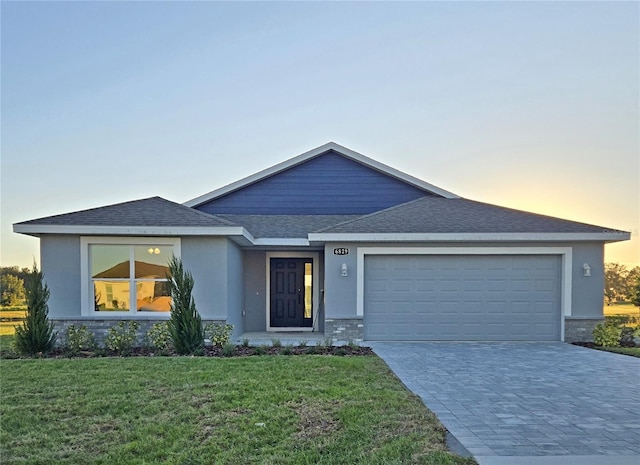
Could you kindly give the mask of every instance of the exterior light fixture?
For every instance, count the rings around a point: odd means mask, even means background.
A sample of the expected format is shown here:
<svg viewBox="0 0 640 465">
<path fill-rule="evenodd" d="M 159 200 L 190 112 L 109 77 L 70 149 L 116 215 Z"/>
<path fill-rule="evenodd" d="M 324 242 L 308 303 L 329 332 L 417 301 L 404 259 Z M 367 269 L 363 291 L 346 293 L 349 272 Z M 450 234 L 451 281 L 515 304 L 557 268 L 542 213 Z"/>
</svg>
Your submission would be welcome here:
<svg viewBox="0 0 640 465">
<path fill-rule="evenodd" d="M 346 263 L 343 263 L 341 266 L 341 276 L 343 277 L 347 277 L 348 275 L 348 267 Z"/>
<path fill-rule="evenodd" d="M 591 275 L 591 268 L 589 264 L 588 263 L 584 263 L 583 268 L 583 275 L 586 277 L 590 277 Z"/>
</svg>

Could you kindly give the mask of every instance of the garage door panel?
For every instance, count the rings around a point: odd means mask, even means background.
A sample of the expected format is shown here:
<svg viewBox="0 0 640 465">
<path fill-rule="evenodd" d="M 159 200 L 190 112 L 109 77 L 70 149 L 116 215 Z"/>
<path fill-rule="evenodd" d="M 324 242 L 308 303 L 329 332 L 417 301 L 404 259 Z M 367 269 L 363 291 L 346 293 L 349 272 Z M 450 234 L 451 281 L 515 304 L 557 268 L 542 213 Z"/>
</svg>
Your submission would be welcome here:
<svg viewBox="0 0 640 465">
<path fill-rule="evenodd" d="M 365 256 L 364 329 L 367 340 L 560 340 L 560 256 L 508 256 L 504 255 L 440 256 L 427 255 L 423 256 Z"/>
</svg>

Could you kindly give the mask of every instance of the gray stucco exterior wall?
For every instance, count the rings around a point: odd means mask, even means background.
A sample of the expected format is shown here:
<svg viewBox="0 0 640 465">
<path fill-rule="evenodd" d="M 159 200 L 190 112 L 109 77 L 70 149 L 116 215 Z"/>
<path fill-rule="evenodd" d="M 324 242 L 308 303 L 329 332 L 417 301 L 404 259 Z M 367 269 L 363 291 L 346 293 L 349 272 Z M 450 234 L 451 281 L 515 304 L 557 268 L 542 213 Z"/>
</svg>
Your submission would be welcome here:
<svg viewBox="0 0 640 465">
<path fill-rule="evenodd" d="M 572 295 L 572 317 L 602 318 L 604 295 L 604 248 L 602 243 L 589 242 L 573 244 Z M 592 275 L 588 277 L 584 276 L 583 264 L 588 264 Z"/>
<path fill-rule="evenodd" d="M 325 319 L 342 318 L 352 318 L 356 317 L 356 313 L 357 297 L 356 293 L 357 249 L 358 245 L 341 243 L 326 244 L 324 254 L 325 280 L 324 284 L 325 294 Z M 334 255 L 334 248 L 349 248 L 349 254 L 345 255 Z M 341 275 L 342 263 L 347 264 L 348 276 L 345 277 Z"/>
<path fill-rule="evenodd" d="M 257 332 L 266 330 L 266 251 L 261 251 L 245 250 L 244 255 L 244 330 L 248 332 Z"/>
<path fill-rule="evenodd" d="M 185 269 L 192 273 L 194 280 L 193 296 L 198 310 L 203 319 L 212 320 L 227 320 L 228 289 L 226 261 L 227 257 L 227 239 L 223 238 L 191 237 L 183 237 L 181 243 L 181 256 Z"/>
<path fill-rule="evenodd" d="M 50 318 L 79 317 L 81 313 L 80 241 L 79 236 L 55 235 L 45 235 L 40 238 L 41 268 L 44 274 L 44 278 L 50 290 L 50 297 L 48 302 Z"/>
<path fill-rule="evenodd" d="M 181 251 L 183 263 L 186 269 L 191 272 L 195 281 L 193 295 L 199 312 L 203 320 L 222 320 L 234 326 L 233 338 L 244 332 L 242 314 L 244 297 L 243 292 L 243 267 L 242 252 L 236 244 L 225 238 L 195 237 L 183 237 L 181 243 Z"/>
<path fill-rule="evenodd" d="M 244 305 L 243 264 L 242 252 L 236 244 L 227 240 L 227 255 L 226 259 L 227 271 L 227 323 L 234 326 L 233 337 L 237 338 L 244 332 L 243 309 Z"/>
</svg>

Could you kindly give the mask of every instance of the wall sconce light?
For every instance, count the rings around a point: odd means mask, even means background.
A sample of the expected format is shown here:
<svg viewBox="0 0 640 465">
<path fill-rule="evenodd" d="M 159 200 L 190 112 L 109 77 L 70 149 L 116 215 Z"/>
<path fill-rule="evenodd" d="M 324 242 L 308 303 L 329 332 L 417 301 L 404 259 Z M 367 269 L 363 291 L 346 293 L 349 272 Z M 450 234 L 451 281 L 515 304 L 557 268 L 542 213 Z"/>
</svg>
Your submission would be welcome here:
<svg viewBox="0 0 640 465">
<path fill-rule="evenodd" d="M 343 263 L 341 266 L 341 276 L 343 277 L 347 277 L 348 275 L 348 267 L 346 263 Z"/>
<path fill-rule="evenodd" d="M 586 277 L 590 277 L 591 275 L 591 268 L 588 263 L 584 263 L 583 268 L 583 275 Z"/>
</svg>

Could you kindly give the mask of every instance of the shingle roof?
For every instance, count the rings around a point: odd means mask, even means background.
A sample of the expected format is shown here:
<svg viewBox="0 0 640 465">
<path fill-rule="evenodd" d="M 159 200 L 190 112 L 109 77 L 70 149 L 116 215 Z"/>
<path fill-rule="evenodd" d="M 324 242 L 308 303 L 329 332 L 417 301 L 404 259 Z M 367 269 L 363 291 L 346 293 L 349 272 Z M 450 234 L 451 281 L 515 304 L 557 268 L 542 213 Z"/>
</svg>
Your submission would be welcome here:
<svg viewBox="0 0 640 465">
<path fill-rule="evenodd" d="M 18 223 L 18 225 L 99 226 L 151 226 L 170 227 L 174 226 L 191 227 L 236 226 L 230 221 L 207 214 L 157 196 L 149 198 L 121 203 L 85 210 L 70 213 L 51 216 Z"/>
<path fill-rule="evenodd" d="M 367 215 L 316 231 L 320 233 L 592 233 L 617 232 L 612 229 L 502 207 L 460 198 L 450 199 L 431 197 L 425 197 L 407 203 Z"/>
<path fill-rule="evenodd" d="M 341 223 L 346 221 L 355 219 L 360 217 L 360 215 L 236 215 L 220 214 L 215 216 L 232 222 L 235 224 L 244 226 L 255 238 L 306 238 L 309 233 L 314 231 Z"/>
</svg>

